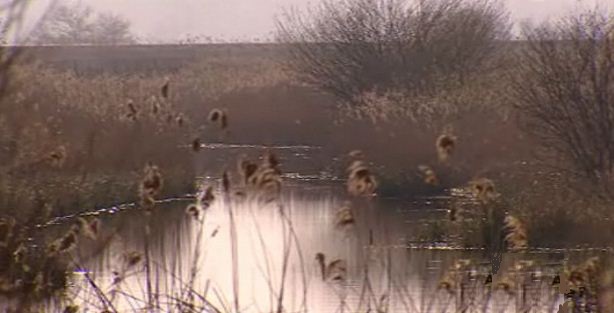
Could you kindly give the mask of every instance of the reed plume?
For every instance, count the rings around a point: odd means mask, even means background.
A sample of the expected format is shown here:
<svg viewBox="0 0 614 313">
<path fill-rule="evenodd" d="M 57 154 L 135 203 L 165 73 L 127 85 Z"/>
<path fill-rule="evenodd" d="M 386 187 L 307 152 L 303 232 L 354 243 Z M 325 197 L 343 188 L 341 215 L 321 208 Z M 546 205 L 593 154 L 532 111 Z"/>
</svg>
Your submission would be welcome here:
<svg viewBox="0 0 614 313">
<path fill-rule="evenodd" d="M 525 227 L 523 223 L 517 218 L 513 216 L 509 215 L 504 218 L 504 226 L 503 230 L 505 235 L 504 236 L 505 241 L 509 249 L 516 252 L 519 251 L 526 250 L 528 246 L 527 237 L 527 232 Z"/>
<path fill-rule="evenodd" d="M 436 149 L 438 157 L 441 162 L 447 162 L 455 150 L 457 139 L 454 135 L 448 134 L 442 134 L 437 138 L 436 143 Z"/>
<path fill-rule="evenodd" d="M 208 116 L 208 120 L 212 123 L 214 123 L 218 124 L 221 129 L 226 129 L 228 126 L 228 116 L 226 112 L 220 109 L 215 108 L 211 110 Z"/>
<path fill-rule="evenodd" d="M 494 183 L 492 180 L 485 178 L 479 178 L 470 182 L 470 188 L 475 198 L 479 201 L 483 203 L 487 203 L 492 201 L 496 199 L 500 195 L 496 192 Z"/>
<path fill-rule="evenodd" d="M 355 221 L 354 215 L 351 208 L 347 202 L 343 207 L 336 212 L 335 217 L 335 227 L 338 229 L 346 229 L 355 225 L 356 219 Z"/>
<path fill-rule="evenodd" d="M 155 198 L 161 190 L 163 185 L 163 179 L 161 174 L 157 166 L 148 163 L 144 170 L 144 176 L 140 183 L 139 192 L 140 197 L 141 201 L 141 205 L 144 209 L 148 210 L 152 209 L 155 202 Z"/>
<path fill-rule="evenodd" d="M 358 160 L 354 160 L 347 169 L 348 177 L 346 185 L 347 186 L 347 190 L 351 195 L 358 196 L 372 196 L 375 192 L 377 188 L 377 181 L 375 177 L 370 170 L 364 161 Z"/>
</svg>

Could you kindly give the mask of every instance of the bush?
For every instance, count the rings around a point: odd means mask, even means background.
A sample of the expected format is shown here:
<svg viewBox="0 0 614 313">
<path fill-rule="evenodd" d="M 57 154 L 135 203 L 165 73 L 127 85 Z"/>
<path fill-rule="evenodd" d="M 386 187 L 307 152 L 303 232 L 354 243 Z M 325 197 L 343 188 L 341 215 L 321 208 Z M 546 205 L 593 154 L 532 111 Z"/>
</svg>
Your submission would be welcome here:
<svg viewBox="0 0 614 313">
<path fill-rule="evenodd" d="M 555 163 L 560 168 L 595 182 L 606 184 L 611 181 L 614 169 L 614 20 L 596 11 L 568 17 L 554 23 L 524 30 L 527 41 L 517 62 L 518 68 L 513 86 L 513 93 L 516 105 L 524 115 L 528 132 L 540 140 L 543 155 L 549 163 Z"/>
<path fill-rule="evenodd" d="M 426 94 L 438 91 L 443 85 L 462 84 L 486 65 L 492 65 L 493 58 L 501 45 L 499 41 L 507 39 L 509 35 L 508 15 L 496 1 L 485 0 L 474 2 L 462 0 L 424 0 L 413 6 L 401 0 L 370 0 L 346 1 L 325 1 L 322 6 L 308 14 L 288 13 L 278 23 L 278 35 L 281 42 L 286 44 L 290 57 L 289 66 L 296 71 L 299 79 L 343 100 L 355 104 L 360 102 L 355 98 L 367 92 L 382 94 L 390 92 L 400 92 L 411 95 Z"/>
</svg>

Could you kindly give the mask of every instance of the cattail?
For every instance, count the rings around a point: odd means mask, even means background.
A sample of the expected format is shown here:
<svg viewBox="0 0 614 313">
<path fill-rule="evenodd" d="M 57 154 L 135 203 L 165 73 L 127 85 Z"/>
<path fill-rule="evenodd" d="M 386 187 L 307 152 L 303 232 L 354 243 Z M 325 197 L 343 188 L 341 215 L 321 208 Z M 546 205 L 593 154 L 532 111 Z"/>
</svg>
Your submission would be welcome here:
<svg viewBox="0 0 614 313">
<path fill-rule="evenodd" d="M 442 134 L 437 138 L 436 142 L 436 146 L 438 157 L 441 162 L 445 162 L 449 159 L 453 152 L 455 148 L 456 142 L 457 140 L 455 136 L 447 134 Z"/>
<path fill-rule="evenodd" d="M 485 178 L 479 178 L 470 182 L 471 190 L 475 198 L 484 203 L 490 202 L 498 197 L 499 195 L 495 190 L 495 186 L 493 182 L 489 179 Z"/>
<path fill-rule="evenodd" d="M 505 241 L 508 247 L 512 251 L 517 251 L 524 250 L 528 247 L 527 240 L 527 233 L 525 228 L 522 222 L 514 216 L 509 215 L 505 217 L 504 222 Z"/>
<path fill-rule="evenodd" d="M 335 216 L 335 227 L 341 229 L 343 229 L 354 225 L 355 223 L 355 219 L 352 212 L 351 208 L 347 205 L 346 205 L 337 212 Z"/>
<path fill-rule="evenodd" d="M 426 165 L 420 165 L 418 168 L 422 175 L 424 182 L 429 185 L 435 186 L 439 185 L 439 180 L 434 170 L 430 167 Z"/>
<path fill-rule="evenodd" d="M 200 138 L 195 138 L 192 142 L 192 150 L 195 152 L 199 152 L 202 147 L 201 143 Z"/>
<path fill-rule="evenodd" d="M 161 94 L 163 98 L 168 99 L 169 95 L 169 90 L 170 80 L 167 78 L 166 78 L 164 83 L 161 88 Z"/>
</svg>

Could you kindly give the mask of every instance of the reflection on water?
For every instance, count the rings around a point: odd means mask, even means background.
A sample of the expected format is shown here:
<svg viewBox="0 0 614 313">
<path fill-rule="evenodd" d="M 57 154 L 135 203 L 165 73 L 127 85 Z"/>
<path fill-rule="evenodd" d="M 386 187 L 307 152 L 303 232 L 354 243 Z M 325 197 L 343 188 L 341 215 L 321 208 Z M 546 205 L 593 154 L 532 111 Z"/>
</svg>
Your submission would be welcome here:
<svg viewBox="0 0 614 313">
<path fill-rule="evenodd" d="M 129 210 L 102 217 L 107 238 L 112 238 L 103 246 L 90 245 L 79 250 L 84 268 L 108 295 L 117 307 L 128 311 L 143 307 L 149 289 L 160 296 L 156 301 L 162 307 L 188 293 L 187 286 L 193 280 L 192 290 L 221 311 L 234 311 L 233 271 L 238 279 L 238 304 L 242 312 L 276 312 L 283 281 L 283 304 L 286 312 L 365 312 L 369 311 L 406 312 L 458 312 L 463 310 L 485 312 L 555 312 L 562 298 L 551 283 L 559 267 L 562 256 L 554 253 L 528 256 L 505 255 L 502 268 L 531 267 L 530 263 L 518 263 L 523 259 L 533 259 L 543 265 L 527 274 L 521 268 L 496 275 L 488 282 L 489 263 L 481 251 L 434 249 L 408 249 L 406 243 L 414 237 L 421 221 L 443 216 L 436 200 L 428 205 L 418 202 L 348 200 L 340 186 L 302 183 L 297 186 L 288 186 L 280 203 L 261 204 L 243 200 L 224 201 L 220 196 L 198 221 L 184 213 L 187 202 L 178 201 L 160 205 L 150 217 L 151 232 L 149 240 L 152 284 L 146 284 L 146 270 L 142 263 L 129 269 L 125 269 L 125 252 L 144 251 L 146 217 L 142 211 Z M 238 249 L 236 272 L 233 266 L 229 221 L 229 204 L 235 213 Z M 77 300 L 101 306 L 83 278 L 83 284 L 73 288 Z M 335 224 L 336 213 L 344 206 L 351 207 L 355 223 L 348 227 Z M 337 276 L 326 277 L 316 259 L 318 253 L 323 254 L 325 267 L 337 260 L 345 269 L 337 267 Z M 457 275 L 452 286 L 439 286 L 440 280 L 447 275 Z M 99 255 L 90 259 L 84 257 L 100 251 Z M 284 215 L 292 222 L 285 223 Z M 472 260 L 466 265 L 463 260 Z"/>
</svg>

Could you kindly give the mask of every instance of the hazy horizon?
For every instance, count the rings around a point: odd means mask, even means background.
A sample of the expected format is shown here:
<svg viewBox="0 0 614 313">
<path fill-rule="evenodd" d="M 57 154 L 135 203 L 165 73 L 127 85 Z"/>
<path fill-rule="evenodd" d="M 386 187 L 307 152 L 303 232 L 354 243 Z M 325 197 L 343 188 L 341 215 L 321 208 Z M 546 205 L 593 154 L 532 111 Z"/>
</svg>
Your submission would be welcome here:
<svg viewBox="0 0 614 313">
<path fill-rule="evenodd" d="M 216 42 L 235 41 L 248 42 L 267 41 L 272 39 L 275 28 L 275 18 L 286 8 L 294 7 L 302 10 L 323 0 L 173 0 L 32 0 L 26 20 L 27 27 L 34 25 L 52 1 L 63 2 L 80 2 L 90 6 L 97 12 L 108 12 L 120 15 L 131 21 L 133 32 L 143 43 L 175 43 L 191 38 L 198 38 Z M 513 21 L 516 25 L 524 21 L 539 22 L 584 7 L 591 7 L 597 4 L 610 9 L 613 5 L 606 0 L 503 0 L 510 13 Z"/>
</svg>

